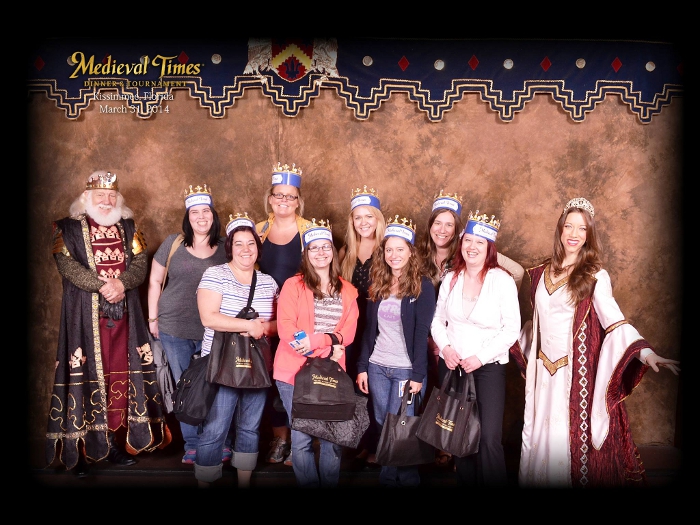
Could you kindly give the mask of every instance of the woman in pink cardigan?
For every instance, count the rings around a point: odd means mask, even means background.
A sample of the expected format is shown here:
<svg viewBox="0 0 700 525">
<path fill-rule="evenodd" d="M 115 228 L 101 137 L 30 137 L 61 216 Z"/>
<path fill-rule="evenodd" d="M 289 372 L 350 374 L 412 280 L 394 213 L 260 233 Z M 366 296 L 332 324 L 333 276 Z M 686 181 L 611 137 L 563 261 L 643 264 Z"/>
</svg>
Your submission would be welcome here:
<svg viewBox="0 0 700 525">
<path fill-rule="evenodd" d="M 299 273 L 286 280 L 279 295 L 277 318 L 278 335 L 281 340 L 274 359 L 273 377 L 290 421 L 295 377 L 307 358 L 326 357 L 333 350 L 333 358 L 345 369 L 344 347 L 352 342 L 356 331 L 358 312 L 357 300 L 358 292 L 352 284 L 340 277 L 339 263 L 329 224 L 323 221 L 316 225 L 315 218 L 302 234 L 304 249 Z M 342 451 L 342 447 L 320 438 L 320 455 L 317 469 L 313 445 L 314 437 L 299 431 L 292 429 L 292 442 L 293 468 L 299 487 L 334 487 L 338 484 Z M 297 342 L 293 334 L 302 330 L 308 335 Z"/>
</svg>

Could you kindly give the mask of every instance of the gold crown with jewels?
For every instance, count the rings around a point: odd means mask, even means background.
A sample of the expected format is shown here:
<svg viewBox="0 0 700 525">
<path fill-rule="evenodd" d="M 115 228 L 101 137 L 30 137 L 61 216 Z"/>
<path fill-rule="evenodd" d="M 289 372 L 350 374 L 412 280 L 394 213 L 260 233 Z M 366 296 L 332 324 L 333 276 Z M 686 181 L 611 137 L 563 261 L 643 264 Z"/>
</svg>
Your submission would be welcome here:
<svg viewBox="0 0 700 525">
<path fill-rule="evenodd" d="M 562 215 L 566 213 L 570 208 L 576 208 L 583 209 L 590 213 L 593 218 L 595 214 L 594 208 L 588 200 L 584 198 L 574 198 L 569 201 L 565 206 L 562 212 Z"/>
<path fill-rule="evenodd" d="M 496 230 L 499 230 L 501 223 L 501 221 L 495 218 L 495 215 L 491 215 L 490 218 L 487 214 L 479 215 L 479 209 L 475 213 L 469 212 L 468 220 L 474 222 L 482 223 Z"/>
<path fill-rule="evenodd" d="M 116 173 L 101 171 L 97 171 L 89 176 L 86 186 L 86 190 L 101 189 L 108 189 L 118 191 L 118 182 Z"/>
</svg>

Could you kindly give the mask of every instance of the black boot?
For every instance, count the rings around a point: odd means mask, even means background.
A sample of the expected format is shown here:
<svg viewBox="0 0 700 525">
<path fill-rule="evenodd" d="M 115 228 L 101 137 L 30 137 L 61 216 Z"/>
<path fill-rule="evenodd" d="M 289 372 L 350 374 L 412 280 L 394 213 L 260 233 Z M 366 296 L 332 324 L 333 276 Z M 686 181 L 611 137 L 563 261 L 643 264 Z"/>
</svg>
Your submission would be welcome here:
<svg viewBox="0 0 700 525">
<path fill-rule="evenodd" d="M 124 466 L 128 466 L 136 464 L 137 462 L 134 458 L 118 447 L 115 435 L 112 431 L 108 433 L 110 449 L 107 457 L 108 461 L 115 464 Z"/>
<path fill-rule="evenodd" d="M 79 478 L 83 478 L 89 476 L 89 465 L 87 461 L 83 452 L 81 451 L 79 454 L 79 458 L 78 462 L 74 468 L 75 475 Z"/>
</svg>

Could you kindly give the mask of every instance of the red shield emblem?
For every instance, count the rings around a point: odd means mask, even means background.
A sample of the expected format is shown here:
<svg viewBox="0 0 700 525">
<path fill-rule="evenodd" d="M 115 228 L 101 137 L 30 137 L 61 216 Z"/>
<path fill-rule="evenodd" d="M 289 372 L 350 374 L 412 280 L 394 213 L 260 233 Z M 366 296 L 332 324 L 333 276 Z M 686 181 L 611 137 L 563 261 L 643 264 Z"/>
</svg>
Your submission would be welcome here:
<svg viewBox="0 0 700 525">
<path fill-rule="evenodd" d="M 271 44 L 271 58 L 270 63 L 273 69 L 280 77 L 289 82 L 294 82 L 304 77 L 310 71 L 313 57 L 313 38 L 308 39 L 288 39 L 280 40 L 272 39 Z"/>
</svg>

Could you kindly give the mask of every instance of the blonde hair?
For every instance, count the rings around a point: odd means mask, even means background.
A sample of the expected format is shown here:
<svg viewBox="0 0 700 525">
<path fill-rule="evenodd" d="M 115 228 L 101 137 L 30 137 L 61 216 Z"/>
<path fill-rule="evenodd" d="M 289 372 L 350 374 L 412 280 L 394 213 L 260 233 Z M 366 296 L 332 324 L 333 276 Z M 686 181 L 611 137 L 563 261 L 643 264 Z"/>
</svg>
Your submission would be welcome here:
<svg viewBox="0 0 700 525">
<path fill-rule="evenodd" d="M 354 228 L 353 213 L 352 209 L 348 216 L 348 221 L 345 236 L 345 251 L 344 258 L 341 264 L 341 274 L 346 280 L 351 282 L 358 254 L 360 236 Z M 370 205 L 361 205 L 370 209 L 375 215 L 377 219 L 377 223 L 375 231 L 375 246 L 374 251 L 376 251 L 384 237 L 384 233 L 386 226 L 386 221 L 380 209 Z"/>
</svg>

